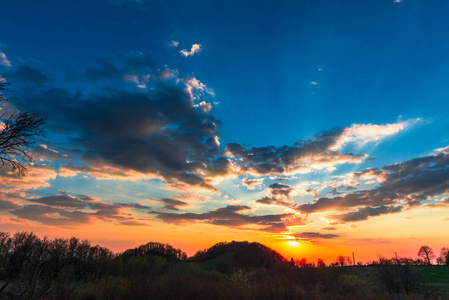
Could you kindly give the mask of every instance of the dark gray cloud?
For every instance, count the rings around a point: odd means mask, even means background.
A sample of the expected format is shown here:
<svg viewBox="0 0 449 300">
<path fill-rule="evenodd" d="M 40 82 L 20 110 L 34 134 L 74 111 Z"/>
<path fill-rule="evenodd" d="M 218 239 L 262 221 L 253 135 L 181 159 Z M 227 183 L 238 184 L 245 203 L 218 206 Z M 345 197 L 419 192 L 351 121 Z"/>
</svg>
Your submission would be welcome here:
<svg viewBox="0 0 449 300">
<path fill-rule="evenodd" d="M 254 201 L 257 203 L 268 205 L 274 205 L 283 206 L 291 208 L 296 208 L 296 205 L 282 198 L 270 197 L 264 197 Z"/>
<path fill-rule="evenodd" d="M 233 156 L 237 158 L 243 173 L 248 172 L 257 173 L 261 175 L 277 174 L 281 174 L 305 168 L 312 164 L 320 164 L 347 161 L 349 162 L 354 160 L 363 158 L 365 156 L 351 153 L 343 154 L 336 151 L 332 150 L 343 133 L 344 129 L 336 129 L 331 131 L 317 134 L 313 139 L 296 143 L 292 146 L 284 146 L 278 147 L 270 146 L 247 149 L 238 143 L 230 143 L 226 145 L 226 150 Z"/>
<path fill-rule="evenodd" d="M 93 216 L 89 213 L 84 212 L 76 210 L 69 210 L 65 208 L 62 208 L 44 205 L 27 205 L 18 209 L 12 210 L 9 212 L 20 218 L 33 221 L 36 221 L 45 225 L 60 226 L 72 226 L 89 223 L 91 222 Z"/>
<path fill-rule="evenodd" d="M 304 239 L 308 240 L 315 239 L 332 239 L 340 237 L 339 235 L 335 234 L 324 234 L 316 232 L 301 232 L 303 233 L 294 234 L 292 235 L 299 239 Z"/>
<path fill-rule="evenodd" d="M 6 77 L 7 77 L 9 81 L 18 81 L 26 84 L 41 85 L 49 82 L 49 77 L 41 71 L 31 66 L 25 65 L 20 65 L 17 67 L 13 68 L 10 72 L 6 73 Z"/>
<path fill-rule="evenodd" d="M 18 207 L 11 207 L 8 209 L 10 213 L 15 215 L 20 218 L 39 222 L 45 225 L 60 226 L 73 226 L 91 222 L 97 219 L 108 221 L 127 222 L 136 221 L 133 214 L 124 212 L 124 210 L 131 210 L 150 211 L 149 207 L 139 204 L 115 203 L 109 203 L 103 202 L 91 196 L 85 195 L 74 196 L 63 194 L 37 198 L 29 198 L 25 200 L 39 204 L 25 205 Z"/>
<path fill-rule="evenodd" d="M 291 208 L 296 209 L 297 205 L 290 202 L 287 199 L 291 198 L 291 195 L 294 189 L 290 186 L 282 183 L 274 183 L 268 186 L 268 190 L 272 197 L 264 197 L 260 199 L 255 200 L 256 204 L 257 203 L 268 205 L 274 205 L 283 206 Z"/>
<path fill-rule="evenodd" d="M 226 158 L 218 156 L 221 152 L 217 143 L 219 122 L 210 115 L 193 106 L 190 93 L 176 86 L 162 86 L 158 89 L 146 92 L 112 92 L 105 95 L 85 99 L 78 95 L 72 95 L 64 90 L 51 88 L 32 91 L 30 95 L 15 98 L 15 103 L 49 117 L 49 125 L 55 130 L 74 134 L 73 142 L 85 150 L 81 158 L 90 166 L 107 165 L 127 170 L 132 170 L 147 174 L 156 174 L 170 181 L 177 181 L 210 189 L 215 189 L 204 177 L 221 175 L 230 173 L 230 163 Z"/>
<path fill-rule="evenodd" d="M 339 215 L 331 216 L 332 219 L 338 220 L 342 222 L 354 222 L 366 220 L 370 217 L 401 212 L 404 208 L 404 206 L 400 206 L 389 205 L 391 206 L 368 207 L 361 208 L 355 211 L 347 212 L 349 213 Z"/>
<path fill-rule="evenodd" d="M 293 192 L 293 188 L 290 186 L 285 184 L 279 183 L 274 183 L 270 185 L 269 186 L 270 191 L 273 196 L 282 196 L 288 198 L 290 198 L 291 193 Z"/>
<path fill-rule="evenodd" d="M 229 205 L 225 207 L 215 209 L 215 210 L 202 213 L 174 213 L 152 212 L 159 219 L 167 223 L 181 224 L 183 223 L 198 222 L 198 221 L 216 225 L 236 227 L 247 225 L 259 225 L 264 226 L 263 231 L 278 232 L 286 230 L 284 219 L 293 216 L 293 214 L 265 215 L 255 216 L 241 213 L 252 208 L 244 205 Z"/>
<path fill-rule="evenodd" d="M 87 205 L 87 199 L 74 197 L 66 194 L 61 194 L 63 195 L 57 195 L 51 196 L 32 199 L 28 199 L 28 201 L 34 202 L 47 205 L 52 206 L 63 208 L 63 207 L 72 208 L 77 208 L 81 209 L 86 207 Z"/>
<path fill-rule="evenodd" d="M 350 208 L 361 206 L 365 206 L 373 208 L 391 205 L 399 201 L 409 206 L 414 206 L 419 205 L 421 201 L 440 194 L 444 193 L 449 190 L 449 153 L 444 151 L 437 154 L 415 159 L 397 164 L 386 166 L 381 169 L 370 169 L 354 174 L 358 178 L 362 178 L 365 173 L 380 175 L 385 179 L 378 187 L 370 190 L 363 190 L 350 193 L 340 197 L 331 198 L 325 197 L 320 198 L 313 203 L 300 205 L 298 208 L 302 213 L 311 213 L 319 211 L 334 210 L 343 210 Z"/>
<path fill-rule="evenodd" d="M 320 211 L 335 210 L 344 210 L 358 208 L 358 209 L 342 214 L 330 217 L 341 222 L 355 222 L 365 220 L 370 217 L 400 212 L 406 208 L 420 205 L 422 201 L 449 191 L 449 154 L 446 150 L 440 153 L 410 160 L 402 163 L 386 166 L 380 169 L 369 169 L 355 174 L 356 178 L 368 179 L 373 178 L 382 181 L 380 185 L 374 189 L 357 191 L 340 197 L 329 198 L 324 196 L 313 203 L 300 205 L 296 208 L 303 213 L 311 213 Z M 400 205 L 393 205 L 398 202 L 403 203 Z"/>
<path fill-rule="evenodd" d="M 181 208 L 179 207 L 189 206 L 189 203 L 179 200 L 168 198 L 164 198 L 159 200 L 157 199 L 151 199 L 154 201 L 164 204 L 163 209 L 168 210 L 178 210 Z"/>
<path fill-rule="evenodd" d="M 105 59 L 97 61 L 97 65 L 86 70 L 84 78 L 95 81 L 103 79 L 110 80 L 122 80 L 124 75 L 124 71 L 118 68 L 111 59 L 107 58 L 109 59 Z M 79 77 L 82 78 L 84 77 Z"/>
<path fill-rule="evenodd" d="M 7 211 L 12 209 L 16 209 L 22 206 L 19 203 L 5 199 L 0 199 L 0 211 Z"/>
</svg>

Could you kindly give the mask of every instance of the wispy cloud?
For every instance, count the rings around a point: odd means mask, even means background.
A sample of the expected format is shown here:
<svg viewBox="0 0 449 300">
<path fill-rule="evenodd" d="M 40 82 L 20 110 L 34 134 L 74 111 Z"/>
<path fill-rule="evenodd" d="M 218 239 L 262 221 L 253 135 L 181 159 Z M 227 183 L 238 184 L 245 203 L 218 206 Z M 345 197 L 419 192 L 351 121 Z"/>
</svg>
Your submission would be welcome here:
<svg viewBox="0 0 449 300">
<path fill-rule="evenodd" d="M 172 40 L 169 44 L 170 47 L 178 47 L 179 45 L 179 41 Z"/>
</svg>

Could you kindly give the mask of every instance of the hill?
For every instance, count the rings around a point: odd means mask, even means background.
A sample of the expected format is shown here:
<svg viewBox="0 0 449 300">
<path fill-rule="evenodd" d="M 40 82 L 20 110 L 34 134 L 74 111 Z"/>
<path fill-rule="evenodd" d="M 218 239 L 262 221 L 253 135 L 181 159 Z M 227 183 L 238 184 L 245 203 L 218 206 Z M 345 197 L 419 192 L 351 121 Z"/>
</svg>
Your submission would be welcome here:
<svg viewBox="0 0 449 300">
<path fill-rule="evenodd" d="M 257 242 L 250 243 L 246 241 L 240 242 L 233 241 L 231 242 L 220 242 L 207 249 L 198 251 L 192 258 L 188 259 L 199 263 L 203 268 L 217 270 L 223 273 L 229 273 L 236 268 L 240 269 L 249 270 L 262 268 L 263 269 L 272 269 L 275 265 L 284 264 L 288 264 L 287 260 L 279 253 Z"/>
</svg>

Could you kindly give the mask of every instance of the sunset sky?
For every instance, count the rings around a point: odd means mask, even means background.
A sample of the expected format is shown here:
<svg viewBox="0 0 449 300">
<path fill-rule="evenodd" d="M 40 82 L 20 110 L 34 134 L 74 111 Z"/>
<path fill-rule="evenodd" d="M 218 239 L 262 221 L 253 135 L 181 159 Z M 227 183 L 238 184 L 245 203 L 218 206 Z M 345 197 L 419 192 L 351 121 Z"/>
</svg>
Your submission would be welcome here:
<svg viewBox="0 0 449 300">
<path fill-rule="evenodd" d="M 416 257 L 420 245 L 429 245 L 438 253 L 441 247 L 448 247 L 449 211 L 449 1 L 393 0 L 199 1 L 143 0 L 19 0 L 0 4 L 0 72 L 10 84 L 2 110 L 34 111 L 47 118 L 46 136 L 39 139 L 32 151 L 35 162 L 24 179 L 6 170 L 0 173 L 0 232 L 32 231 L 40 236 L 85 238 L 118 252 L 151 241 L 168 243 L 191 254 L 221 241 L 244 240 L 261 242 L 289 258 L 332 261 L 339 255 L 355 255 L 358 262 L 394 255 Z"/>
</svg>

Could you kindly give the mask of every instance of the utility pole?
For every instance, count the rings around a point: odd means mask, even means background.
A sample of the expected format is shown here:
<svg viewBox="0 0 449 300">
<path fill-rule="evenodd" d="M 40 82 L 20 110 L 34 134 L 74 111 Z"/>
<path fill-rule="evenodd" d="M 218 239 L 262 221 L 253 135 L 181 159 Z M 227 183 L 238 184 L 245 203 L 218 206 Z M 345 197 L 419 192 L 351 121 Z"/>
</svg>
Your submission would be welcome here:
<svg viewBox="0 0 449 300">
<path fill-rule="evenodd" d="M 353 259 L 353 263 L 354 267 L 356 264 L 355 263 L 355 259 L 354 252 L 352 252 Z"/>
</svg>

